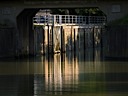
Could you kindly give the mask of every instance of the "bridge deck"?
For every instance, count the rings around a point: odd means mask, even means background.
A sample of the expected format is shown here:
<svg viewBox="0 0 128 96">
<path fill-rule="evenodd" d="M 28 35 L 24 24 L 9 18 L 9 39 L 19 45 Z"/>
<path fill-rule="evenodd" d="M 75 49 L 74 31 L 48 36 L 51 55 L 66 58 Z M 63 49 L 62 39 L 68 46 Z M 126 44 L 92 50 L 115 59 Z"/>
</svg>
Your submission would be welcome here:
<svg viewBox="0 0 128 96">
<path fill-rule="evenodd" d="M 40 25 L 44 26 L 48 25 L 53 26 L 51 25 L 58 26 L 78 26 L 93 25 L 91 24 L 98 25 L 102 25 L 106 24 L 106 17 L 104 16 L 84 16 L 70 15 L 46 15 L 42 16 L 39 16 L 33 17 L 33 25 Z"/>
</svg>

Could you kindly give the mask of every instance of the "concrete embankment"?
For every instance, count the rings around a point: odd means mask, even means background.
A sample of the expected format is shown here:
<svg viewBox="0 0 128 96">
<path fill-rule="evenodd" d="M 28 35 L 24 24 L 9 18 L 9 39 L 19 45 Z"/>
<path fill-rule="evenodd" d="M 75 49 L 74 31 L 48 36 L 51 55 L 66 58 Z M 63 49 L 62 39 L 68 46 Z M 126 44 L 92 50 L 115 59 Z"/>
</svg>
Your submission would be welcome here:
<svg viewBox="0 0 128 96">
<path fill-rule="evenodd" d="M 105 36 L 104 40 L 105 50 L 104 48 L 105 52 L 105 57 L 110 58 L 128 58 L 128 25 L 110 25 L 112 26 L 107 26 L 107 31 L 105 32 Z"/>
<path fill-rule="evenodd" d="M 15 36 L 14 32 L 14 28 L 0 28 L 0 57 L 10 57 L 14 56 L 15 52 L 15 43 L 14 40 L 15 42 L 15 37 L 13 36 Z"/>
</svg>

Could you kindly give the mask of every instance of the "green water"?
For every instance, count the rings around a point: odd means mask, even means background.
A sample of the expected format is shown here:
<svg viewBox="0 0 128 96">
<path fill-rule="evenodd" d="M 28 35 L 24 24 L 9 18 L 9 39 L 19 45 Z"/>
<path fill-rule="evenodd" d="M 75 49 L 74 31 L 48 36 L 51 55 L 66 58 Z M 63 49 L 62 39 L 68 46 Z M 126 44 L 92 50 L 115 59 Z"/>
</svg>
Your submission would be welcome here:
<svg viewBox="0 0 128 96">
<path fill-rule="evenodd" d="M 9 59 L 1 60 L 0 65 L 0 96 L 128 96 L 128 62 L 119 60 L 118 61 L 112 60 L 114 61 L 107 61 L 102 58 L 101 59 L 101 54 L 98 50 L 95 54 L 91 51 L 86 51 L 88 52 L 79 52 L 76 54 L 71 53 L 63 54 L 56 54 L 53 56 L 48 57 L 46 56 L 40 56 L 29 58 Z"/>
</svg>

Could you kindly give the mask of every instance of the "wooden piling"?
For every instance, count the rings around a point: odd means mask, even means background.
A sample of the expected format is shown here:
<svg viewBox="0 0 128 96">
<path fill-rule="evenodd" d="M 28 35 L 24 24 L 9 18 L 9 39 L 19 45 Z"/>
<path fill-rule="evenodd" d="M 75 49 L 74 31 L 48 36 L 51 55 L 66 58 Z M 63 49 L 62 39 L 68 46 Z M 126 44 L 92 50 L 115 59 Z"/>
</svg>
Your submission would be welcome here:
<svg viewBox="0 0 128 96">
<path fill-rule="evenodd" d="M 34 27 L 34 55 L 36 55 L 37 44 L 36 40 L 37 41 L 36 37 L 37 39 L 37 33 L 36 35 L 37 31 L 36 33 L 36 27 Z"/>
<path fill-rule="evenodd" d="M 65 52 L 65 36 L 63 26 L 61 26 L 61 51 L 62 53 Z"/>
<path fill-rule="evenodd" d="M 74 54 L 76 50 L 76 36 L 75 29 L 73 30 L 74 32 Z"/>
<path fill-rule="evenodd" d="M 45 26 L 44 29 L 44 54 L 47 54 L 48 50 L 47 51 L 48 45 L 48 26 Z"/>
<path fill-rule="evenodd" d="M 51 45 L 52 49 L 52 53 L 51 51 L 52 55 L 54 52 L 54 42 L 53 37 L 54 31 L 53 33 L 54 27 L 55 26 L 51 26 L 51 31 L 52 37 L 51 35 L 52 43 L 52 47 Z"/>
<path fill-rule="evenodd" d="M 43 54 L 45 54 L 45 33 L 44 26 L 42 31 L 43 35 L 43 39 L 42 37 L 43 41 Z"/>
<path fill-rule="evenodd" d="M 70 51 L 74 50 L 73 49 L 73 36 L 72 29 L 72 25 L 70 28 L 70 37 L 69 35 L 70 39 Z"/>
<path fill-rule="evenodd" d="M 47 47 L 48 51 L 48 55 L 49 53 L 49 48 L 50 50 L 49 45 L 49 34 L 50 30 L 49 29 L 49 24 L 48 26 L 48 30 L 47 28 L 48 32 L 47 30 L 48 42 L 48 47 L 47 45 L 48 49 Z"/>
</svg>

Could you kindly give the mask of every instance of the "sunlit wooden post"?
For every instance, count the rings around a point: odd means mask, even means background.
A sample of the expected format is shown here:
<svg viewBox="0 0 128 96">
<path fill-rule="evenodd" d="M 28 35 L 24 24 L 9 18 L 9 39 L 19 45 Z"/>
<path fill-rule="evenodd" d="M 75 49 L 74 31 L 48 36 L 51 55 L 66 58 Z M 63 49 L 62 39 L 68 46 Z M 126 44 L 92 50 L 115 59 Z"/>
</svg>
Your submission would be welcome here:
<svg viewBox="0 0 128 96">
<path fill-rule="evenodd" d="M 73 31 L 74 31 L 74 54 L 76 51 L 76 32 L 75 27 Z"/>
<path fill-rule="evenodd" d="M 49 34 L 50 30 L 49 29 L 49 24 L 48 26 L 48 27 L 47 31 L 48 29 L 47 34 L 48 39 L 47 37 L 48 41 L 48 47 L 47 45 L 48 49 L 47 47 L 48 51 L 48 55 L 49 53 Z"/>
</svg>

